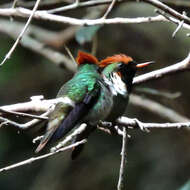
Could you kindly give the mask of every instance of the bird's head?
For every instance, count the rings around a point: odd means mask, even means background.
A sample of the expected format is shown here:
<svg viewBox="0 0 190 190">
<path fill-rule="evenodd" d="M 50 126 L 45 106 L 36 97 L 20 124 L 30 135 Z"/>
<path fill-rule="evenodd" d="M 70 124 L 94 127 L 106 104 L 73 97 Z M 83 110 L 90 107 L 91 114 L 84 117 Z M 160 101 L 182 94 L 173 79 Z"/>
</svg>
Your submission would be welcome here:
<svg viewBox="0 0 190 190">
<path fill-rule="evenodd" d="M 132 85 L 132 81 L 135 75 L 136 71 L 141 69 L 142 68 L 147 66 L 152 63 L 153 63 L 153 61 L 137 64 L 132 58 L 124 54 L 116 54 L 116 55 L 109 57 L 103 60 L 99 63 L 99 67 L 103 68 L 104 70 L 101 72 L 107 77 L 109 77 L 109 75 L 114 73 L 117 74 L 126 85 L 129 91 L 131 90 Z"/>
</svg>

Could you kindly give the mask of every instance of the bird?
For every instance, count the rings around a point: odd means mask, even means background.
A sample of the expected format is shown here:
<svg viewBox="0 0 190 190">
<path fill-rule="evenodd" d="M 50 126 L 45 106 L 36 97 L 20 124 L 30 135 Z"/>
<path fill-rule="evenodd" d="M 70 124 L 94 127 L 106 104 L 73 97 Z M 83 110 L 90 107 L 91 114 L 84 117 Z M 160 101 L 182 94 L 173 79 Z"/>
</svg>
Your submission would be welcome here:
<svg viewBox="0 0 190 190">
<path fill-rule="evenodd" d="M 125 113 L 128 104 L 129 98 L 129 96 L 132 90 L 133 86 L 133 80 L 137 71 L 140 69 L 145 67 L 154 62 L 155 61 L 151 61 L 142 63 L 137 63 L 137 62 L 133 60 L 133 58 L 127 55 L 123 54 L 117 54 L 112 56 L 111 56 L 104 59 L 100 61 L 99 66 L 99 67 L 103 69 L 102 73 L 105 83 L 107 83 L 112 91 L 113 97 L 113 106 L 106 119 L 106 121 L 112 122 L 114 126 L 114 124 L 117 118 L 121 116 Z"/>
<path fill-rule="evenodd" d="M 101 74 L 104 81 L 109 87 L 113 96 L 113 105 L 111 106 L 111 110 L 105 119 L 107 121 L 112 122 L 112 125 L 115 125 L 116 119 L 124 114 L 125 111 L 128 104 L 129 96 L 131 92 L 132 88 L 132 82 L 134 77 L 137 70 L 146 66 L 147 66 L 152 63 L 152 61 L 139 64 L 136 63 L 131 57 L 124 54 L 117 54 L 112 56 L 111 56 L 104 59 L 98 64 L 101 70 Z M 72 158 L 73 160 L 77 158 L 82 151 L 84 147 L 84 144 L 82 144 L 76 147 L 75 147 L 72 153 Z M 87 130 L 80 134 L 76 137 L 75 142 L 83 139 L 88 137 L 93 130 Z"/>
<path fill-rule="evenodd" d="M 62 86 L 57 95 L 57 98 L 59 98 L 59 103 L 56 104 L 54 109 L 50 115 L 46 129 L 46 131 L 37 148 L 35 152 L 37 153 L 43 149 L 49 141 L 49 143 L 56 141 L 62 138 L 69 134 L 70 131 L 74 129 L 78 126 L 83 123 L 87 123 L 87 130 L 83 134 L 89 133 L 88 131 L 94 130 L 99 120 L 104 120 L 108 115 L 110 111 L 113 104 L 113 96 L 111 91 L 108 85 L 106 85 L 99 71 L 99 63 L 96 57 L 92 55 L 85 52 L 79 51 L 76 60 L 78 67 L 77 71 L 73 77 L 67 82 Z"/>
</svg>

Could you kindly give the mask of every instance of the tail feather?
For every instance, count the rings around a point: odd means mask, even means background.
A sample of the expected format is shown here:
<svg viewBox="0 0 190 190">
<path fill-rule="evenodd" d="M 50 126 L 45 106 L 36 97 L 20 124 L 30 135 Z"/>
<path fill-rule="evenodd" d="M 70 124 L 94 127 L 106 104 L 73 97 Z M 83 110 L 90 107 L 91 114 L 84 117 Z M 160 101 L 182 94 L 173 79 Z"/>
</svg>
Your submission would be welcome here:
<svg viewBox="0 0 190 190">
<path fill-rule="evenodd" d="M 47 132 L 46 133 L 42 139 L 40 143 L 36 149 L 35 152 L 36 153 L 40 152 L 45 146 L 51 138 L 54 133 L 56 129 L 52 129 Z"/>
<path fill-rule="evenodd" d="M 85 131 L 84 131 L 80 134 L 76 136 L 76 139 L 75 137 L 74 142 L 81 141 L 83 139 L 84 139 L 88 138 L 91 133 L 96 129 L 96 126 L 94 126 L 88 125 L 88 126 Z M 77 157 L 78 159 L 78 157 L 83 150 L 85 146 L 85 144 L 81 144 L 77 146 L 72 149 L 71 158 L 73 160 L 75 160 Z"/>
</svg>

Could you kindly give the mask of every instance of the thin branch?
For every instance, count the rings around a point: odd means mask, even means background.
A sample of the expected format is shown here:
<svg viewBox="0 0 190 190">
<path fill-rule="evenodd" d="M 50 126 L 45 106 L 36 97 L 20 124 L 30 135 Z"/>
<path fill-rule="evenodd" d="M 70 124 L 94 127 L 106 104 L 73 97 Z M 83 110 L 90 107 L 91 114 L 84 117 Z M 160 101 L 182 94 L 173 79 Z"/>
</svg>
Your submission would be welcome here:
<svg viewBox="0 0 190 190">
<path fill-rule="evenodd" d="M 155 114 L 171 122 L 189 122 L 190 120 L 190 119 L 180 114 L 174 110 L 163 105 L 159 103 L 145 97 L 143 97 L 132 94 L 130 97 L 130 103 L 131 103 L 139 108 L 139 107 L 148 111 L 151 113 Z"/>
<path fill-rule="evenodd" d="M 178 123 L 145 123 L 140 121 L 136 119 L 131 119 L 126 117 L 122 117 L 118 119 L 118 123 L 121 125 L 125 127 L 129 127 L 130 126 L 134 128 L 147 129 L 160 128 L 164 129 L 169 128 L 178 128 L 176 129 L 183 128 L 190 128 L 190 122 Z"/>
<path fill-rule="evenodd" d="M 16 122 L 0 116 L 0 120 L 2 123 L 1 122 L 1 127 L 4 125 L 11 125 L 19 129 L 20 130 L 27 130 L 31 128 L 35 125 L 43 121 L 41 118 L 48 118 L 45 116 L 48 116 L 51 111 L 48 111 L 39 116 L 39 119 L 34 119 L 26 123 L 22 124 Z"/>
<path fill-rule="evenodd" d="M 112 122 L 102 121 L 100 121 L 97 127 L 98 129 L 104 132 L 110 134 L 108 135 L 113 135 L 117 134 L 118 135 L 123 136 L 123 132 L 118 126 L 114 126 Z"/>
<path fill-rule="evenodd" d="M 43 56 L 52 62 L 61 67 L 65 67 L 69 70 L 73 72 L 77 71 L 76 70 L 76 66 L 68 57 L 61 53 L 51 48 L 46 46 L 47 45 L 43 43 L 31 36 L 30 34 L 36 34 L 36 32 L 39 36 L 37 37 L 41 38 L 41 36 L 40 34 L 44 33 L 49 34 L 47 33 L 51 33 L 49 37 L 49 35 L 46 37 L 50 39 L 53 34 L 49 31 L 42 30 L 41 28 L 35 26 L 31 26 L 29 31 L 25 33 L 25 34 L 20 42 L 21 45 Z M 6 20 L 0 19 L 0 23 L 1 27 L 0 28 L 0 32 L 2 32 L 8 35 L 12 38 L 16 40 L 18 35 L 21 31 L 21 29 L 23 26 L 23 24 L 16 22 L 15 21 L 11 23 Z M 44 41 L 46 40 L 44 39 L 40 39 Z"/>
<path fill-rule="evenodd" d="M 88 141 L 85 139 L 81 141 L 80 141 L 65 147 L 60 149 L 55 152 L 51 152 L 37 157 L 33 157 L 29 159 L 25 160 L 21 162 L 19 162 L 15 164 L 5 167 L 0 169 L 0 173 L 3 172 L 5 172 L 12 169 L 16 169 L 15 168 L 27 165 L 37 161 L 40 160 L 53 156 L 57 154 L 73 148 L 74 147 L 78 146 L 78 145 L 86 143 Z"/>
<path fill-rule="evenodd" d="M 154 6 L 155 7 L 160 9 L 164 11 L 172 16 L 177 19 L 181 21 L 184 20 L 185 23 L 190 24 L 190 18 L 185 15 L 181 14 L 163 3 L 157 0 L 142 0 L 140 1 L 145 2 Z M 64 11 L 78 8 L 83 7 L 95 6 L 99 5 L 108 4 L 112 2 L 114 0 L 93 0 L 91 1 L 81 2 L 70 5 L 55 9 L 49 10 L 49 13 L 63 12 Z M 124 2 L 132 2 L 135 0 L 118 0 L 117 2 L 119 3 Z M 43 12 L 47 12 L 45 9 Z"/>
<path fill-rule="evenodd" d="M 122 144 L 121 159 L 120 170 L 119 174 L 119 178 L 117 188 L 117 190 L 125 190 L 125 186 L 126 180 L 125 181 L 126 170 L 127 154 L 127 128 L 124 127 L 123 130 L 123 139 Z"/>
<path fill-rule="evenodd" d="M 49 119 L 47 117 L 43 117 L 41 116 L 35 115 L 24 113 L 11 111 L 5 110 L 1 108 L 0 109 L 0 113 L 1 111 L 0 116 L 2 112 L 3 113 L 7 113 L 6 114 L 18 116 L 23 117 L 35 119 L 33 118 L 37 119 L 46 120 Z"/>
<path fill-rule="evenodd" d="M 17 103 L 17 104 L 1 106 L 0 108 L 6 110 L 10 111 L 25 112 L 32 112 L 30 111 L 37 112 L 45 112 L 50 109 L 51 106 L 59 102 L 59 99 L 54 99 L 44 100 L 44 99 L 39 97 L 40 96 L 35 96 L 31 97 L 31 101 L 22 103 Z M 33 98 L 34 97 L 38 97 L 40 98 Z"/>
<path fill-rule="evenodd" d="M 85 26 L 99 25 L 108 24 L 138 24 L 156 22 L 168 22 L 168 20 L 164 18 L 164 17 L 160 15 L 152 17 L 148 17 L 130 18 L 121 18 L 101 19 L 91 19 L 93 20 L 85 19 L 79 19 L 63 16 L 55 15 L 46 13 L 45 11 L 36 11 L 33 17 L 37 19 L 55 22 L 60 23 L 68 24 L 72 25 Z M 0 9 L 0 15 L 5 16 L 17 16 L 27 18 L 31 13 L 31 11 L 27 9 L 23 8 L 18 8 L 14 9 L 8 8 L 10 9 Z M 184 23 L 183 27 L 189 29 L 190 27 L 189 25 L 185 24 Z"/>
<path fill-rule="evenodd" d="M 178 25 L 177 26 L 177 27 L 175 31 L 173 32 L 172 37 L 173 38 L 174 38 L 177 32 L 182 28 L 183 28 L 184 20 L 180 21 L 175 22 L 177 21 L 176 20 L 169 16 L 163 11 L 161 11 L 157 9 L 156 8 L 155 12 L 163 16 L 167 19 L 169 20 L 167 21 L 170 21 Z"/>
<path fill-rule="evenodd" d="M 165 77 L 166 76 L 176 73 L 183 72 L 187 70 L 190 70 L 190 51 L 188 55 L 183 61 L 182 59 L 182 61 L 175 64 L 158 70 L 151 72 L 147 73 L 143 75 L 138 76 L 134 78 L 133 83 L 134 85 L 138 85 L 138 84 L 146 82 L 152 80 L 150 81 Z"/>
<path fill-rule="evenodd" d="M 87 125 L 86 124 L 82 124 L 74 130 L 70 135 L 66 136 L 64 140 L 54 147 L 52 147 L 50 151 L 53 152 L 54 152 L 63 147 L 68 143 L 74 139 L 74 137 L 75 137 L 80 134 L 86 129 Z"/>
<path fill-rule="evenodd" d="M 18 0 L 14 0 L 12 6 L 12 8 L 15 8 L 18 2 Z"/>
<path fill-rule="evenodd" d="M 67 4 L 69 0 L 68 1 L 64 0 L 46 0 L 41 2 L 39 7 L 45 6 L 46 8 L 46 6 L 55 5 L 62 4 L 60 3 L 67 2 Z M 17 7 L 22 7 L 33 8 L 36 2 L 35 1 L 35 0 L 28 1 L 22 0 L 18 0 L 17 5 Z M 11 1 L 10 3 L 6 3 L 1 5 L 0 7 L 5 8 L 11 7 L 13 3 Z"/>
<path fill-rule="evenodd" d="M 60 101 L 60 99 L 59 98 L 50 100 L 42 100 L 42 96 L 35 96 L 31 97 L 32 101 L 24 103 L 20 103 L 8 106 L 4 106 L 0 107 L 1 109 L 9 111 L 17 111 L 17 112 L 22 110 L 25 112 L 30 111 L 41 112 L 46 112 L 39 116 L 41 117 L 45 117 L 49 115 L 52 111 L 54 109 L 54 105 Z M 27 130 L 31 128 L 35 125 L 43 121 L 39 119 L 34 119 L 24 124 L 20 124 L 18 123 L 2 117 L 0 117 L 0 121 L 1 121 L 14 126 L 21 130 Z"/>
<path fill-rule="evenodd" d="M 71 52 L 69 48 L 65 45 L 64 46 L 64 47 L 68 54 L 70 58 L 73 62 L 74 63 L 77 65 L 76 60 L 75 61 L 74 57 Z"/>
<path fill-rule="evenodd" d="M 2 66 L 6 61 L 6 60 L 10 58 L 16 47 L 21 40 L 30 23 L 31 22 L 36 10 L 37 10 L 38 7 L 41 0 L 36 0 L 36 3 L 32 11 L 31 12 L 31 13 L 28 20 L 27 21 L 21 33 L 20 34 L 12 47 L 6 55 L 2 62 L 1 62 L 0 66 Z"/>
<path fill-rule="evenodd" d="M 174 0 L 176 1 L 172 0 L 162 0 L 163 3 L 168 5 L 173 6 L 180 8 L 189 8 L 190 6 L 189 2 L 185 0 Z"/>
<path fill-rule="evenodd" d="M 79 0 L 76 0 L 73 4 L 62 7 L 60 7 L 53 9 L 47 11 L 47 13 L 51 13 L 50 14 L 54 13 L 61 12 L 73 9 L 77 8 L 81 5 L 79 5 Z"/>
<path fill-rule="evenodd" d="M 183 19 L 179 24 L 176 29 L 173 33 L 172 36 L 172 38 L 175 38 L 176 35 L 179 30 L 183 27 L 184 21 Z"/>
<path fill-rule="evenodd" d="M 161 2 L 157 0 L 141 0 L 149 4 L 151 4 L 156 7 L 164 11 L 174 17 L 180 20 L 180 21 L 184 20 L 185 23 L 190 24 L 190 18 L 185 15 L 181 14 L 168 6 Z"/>
<path fill-rule="evenodd" d="M 109 13 L 110 13 L 114 6 L 117 0 L 112 0 L 111 4 L 110 5 L 105 13 L 102 18 L 102 19 L 106 19 Z"/>
</svg>

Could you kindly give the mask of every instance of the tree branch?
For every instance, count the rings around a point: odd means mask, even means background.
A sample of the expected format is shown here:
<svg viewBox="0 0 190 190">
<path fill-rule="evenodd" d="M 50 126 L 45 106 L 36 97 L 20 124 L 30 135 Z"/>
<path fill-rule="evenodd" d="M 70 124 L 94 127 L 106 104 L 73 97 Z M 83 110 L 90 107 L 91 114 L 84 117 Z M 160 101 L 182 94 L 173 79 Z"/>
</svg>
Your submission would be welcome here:
<svg viewBox="0 0 190 190">
<path fill-rule="evenodd" d="M 74 139 L 74 137 L 75 137 L 83 132 L 87 127 L 87 125 L 85 124 L 81 124 L 80 127 L 76 128 L 73 132 L 73 133 L 68 136 L 66 136 L 64 140 L 54 147 L 52 147 L 50 151 L 53 152 L 55 152 L 66 145 L 68 143 Z"/>
<path fill-rule="evenodd" d="M 135 85 L 136 85 L 152 80 L 150 81 L 165 77 L 166 76 L 177 73 L 187 71 L 185 70 L 190 70 L 190 51 L 188 55 L 183 61 L 182 61 L 170 66 L 163 68 L 162 69 L 147 73 L 143 75 L 138 76 L 134 78 L 133 83 Z"/>
<path fill-rule="evenodd" d="M 41 28 L 35 27 L 32 26 L 26 34 L 25 34 L 20 42 L 21 45 L 43 56 L 52 62 L 61 67 L 65 67 L 69 70 L 73 72 L 77 71 L 76 70 L 76 66 L 68 57 L 63 54 L 48 47 L 43 43 L 39 41 L 30 35 L 31 33 L 34 34 L 34 32 L 40 34 L 45 32 L 47 35 L 49 31 L 41 30 Z M 16 40 L 18 35 L 21 31 L 23 26 L 24 25 L 18 22 L 10 22 L 6 20 L 0 19 L 0 23 L 1 27 L 0 28 L 0 32 L 2 32 L 9 35 L 11 37 Z M 50 36 L 46 36 L 48 37 L 52 36 L 51 34 Z"/>
<path fill-rule="evenodd" d="M 149 4 L 151 4 L 156 7 L 164 11 L 174 17 L 180 20 L 180 21 L 184 20 L 185 23 L 190 24 L 190 18 L 185 15 L 181 14 L 168 6 L 161 2 L 157 0 L 141 0 Z"/>
<path fill-rule="evenodd" d="M 126 170 L 127 154 L 127 138 L 128 140 L 127 133 L 127 128 L 124 127 L 123 130 L 123 139 L 122 143 L 121 158 L 120 170 L 119 174 L 119 178 L 117 188 L 117 190 L 125 190 L 125 185 L 126 181 L 125 178 Z"/>
<path fill-rule="evenodd" d="M 130 18 L 120 18 L 102 19 L 103 18 L 97 19 L 91 19 L 93 20 L 85 19 L 79 19 L 63 16 L 55 15 L 46 13 L 46 11 L 36 11 L 34 14 L 34 18 L 42 20 L 55 22 L 60 23 L 73 25 L 84 26 L 102 25 L 107 24 L 139 24 L 143 23 L 160 22 L 169 22 L 166 18 L 161 15 L 156 16 L 152 17 L 148 17 Z M 11 9 L 13 8 L 8 8 L 6 9 L 0 9 L 0 15 L 5 16 L 17 16 L 27 18 L 31 13 L 31 11 L 27 9 L 23 8 L 19 8 Z M 188 24 L 184 24 L 183 27 L 189 29 L 190 29 L 190 27 Z"/>
<path fill-rule="evenodd" d="M 33 118 L 37 119 L 46 120 L 49 119 L 47 117 L 43 117 L 35 115 L 24 113 L 11 111 L 5 110 L 1 108 L 0 109 L 0 116 L 1 114 L 1 113 L 5 113 L 9 115 L 21 116 L 22 117 L 30 118 L 35 119 Z"/>
<path fill-rule="evenodd" d="M 130 97 L 130 103 L 131 103 L 139 108 L 139 107 L 148 111 L 151 113 L 155 114 L 171 122 L 189 122 L 190 120 L 190 119 L 180 114 L 174 110 L 165 106 L 160 104 L 161 103 L 156 102 L 145 97 L 138 96 L 134 94 L 133 93 Z"/>
<path fill-rule="evenodd" d="M 24 34 L 28 27 L 31 22 L 36 10 L 37 10 L 38 7 L 41 0 L 36 0 L 35 6 L 34 6 L 33 10 L 32 10 L 30 15 L 22 31 L 19 35 L 17 39 L 10 50 L 9 51 L 6 55 L 2 62 L 1 62 L 0 66 L 1 66 L 5 63 L 7 59 L 9 59 L 16 48 L 16 47 L 21 40 Z M 14 7 L 13 8 L 14 10 Z"/>
<path fill-rule="evenodd" d="M 163 129 L 170 128 L 190 128 L 190 122 L 178 123 L 145 123 L 140 121 L 136 119 L 131 119 L 126 117 L 122 117 L 118 119 L 118 124 L 125 127 L 129 127 L 130 126 L 134 128 L 146 129 L 161 128 L 165 128 Z"/>
<path fill-rule="evenodd" d="M 33 157 L 29 159 L 25 160 L 21 162 L 19 162 L 15 164 L 5 167 L 0 169 L 0 173 L 3 172 L 19 167 L 30 164 L 39 160 L 40 160 L 53 156 L 57 154 L 73 148 L 74 147 L 78 146 L 78 145 L 86 143 L 88 141 L 85 139 L 80 141 L 65 147 L 60 149 L 55 152 L 51 152 L 37 157 Z"/>
</svg>

